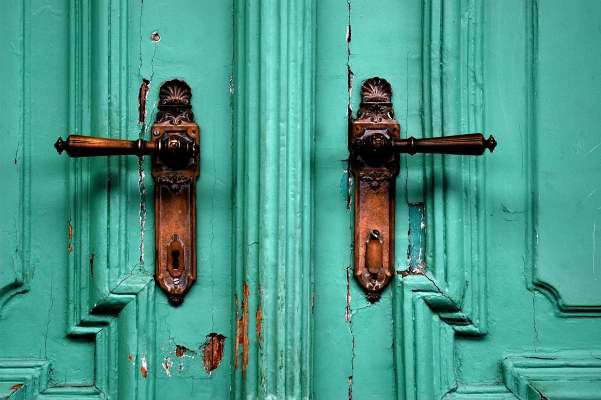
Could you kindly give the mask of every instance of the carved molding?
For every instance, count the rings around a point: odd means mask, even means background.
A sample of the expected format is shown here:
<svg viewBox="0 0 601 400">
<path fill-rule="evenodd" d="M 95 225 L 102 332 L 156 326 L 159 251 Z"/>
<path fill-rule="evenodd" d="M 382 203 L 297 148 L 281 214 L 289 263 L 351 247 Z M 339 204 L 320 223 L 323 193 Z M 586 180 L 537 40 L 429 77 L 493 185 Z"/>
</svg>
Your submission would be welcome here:
<svg viewBox="0 0 601 400">
<path fill-rule="evenodd" d="M 185 82 L 178 80 L 172 80 L 162 85 L 160 90 L 158 110 L 155 123 L 168 123 L 174 125 L 179 125 L 183 123 L 187 123 L 194 122 L 194 115 L 192 111 L 191 98 L 192 95 L 190 87 Z"/>
<path fill-rule="evenodd" d="M 426 180 L 427 194 L 425 198 L 427 246 L 425 269 L 403 271 L 403 279 L 395 286 L 401 300 L 395 308 L 395 315 L 403 329 L 396 334 L 400 339 L 395 345 L 395 350 L 402 358 L 403 368 L 396 372 L 398 380 L 403 381 L 407 398 L 482 398 L 482 391 L 476 390 L 464 397 L 454 394 L 459 390 L 455 375 L 454 336 L 481 336 L 487 333 L 487 311 L 485 307 L 486 273 L 483 223 L 486 213 L 483 199 L 485 177 L 483 173 L 482 159 L 474 158 L 463 160 L 459 157 L 446 159 L 443 167 L 441 155 L 433 155 L 426 158 Z M 423 90 L 426 94 L 424 128 L 428 135 L 443 134 L 452 131 L 479 131 L 483 122 L 482 67 L 481 47 L 472 45 L 482 33 L 482 1 L 475 0 L 467 13 L 463 14 L 459 3 L 445 6 L 442 0 L 428 0 L 424 6 L 424 32 L 428 32 L 422 44 L 425 57 Z M 444 173 L 445 168 L 456 168 L 463 162 L 470 163 L 469 174 L 458 177 Z M 445 108 L 444 97 L 463 101 L 461 116 Z M 465 246 L 464 241 L 476 237 L 474 248 L 462 255 L 448 250 L 454 246 Z M 450 215 L 446 205 L 450 202 L 463 202 L 461 217 Z M 473 72 L 466 78 L 457 79 L 444 73 L 443 67 L 457 71 L 468 70 Z M 491 398 L 505 399 L 508 392 L 501 387 L 496 386 L 491 389 Z M 429 365 L 428 374 L 415 366 L 425 362 Z M 446 268 L 465 272 L 446 276 Z M 467 56 L 459 56 L 455 53 L 460 51 L 464 45 Z M 449 193 L 443 191 L 446 186 L 457 188 Z M 443 39 L 449 35 L 459 35 L 451 40 Z M 467 22 L 458 29 L 457 24 L 463 20 Z M 456 47 L 446 48 L 452 41 Z M 461 95 L 465 89 L 468 97 Z M 422 340 L 413 340 L 420 335 Z"/>
<path fill-rule="evenodd" d="M 190 176 L 174 175 L 165 175 L 157 177 L 157 182 L 166 186 L 174 193 L 179 193 L 187 185 L 189 185 L 195 181 Z"/>
<path fill-rule="evenodd" d="M 237 318 L 232 335 L 236 340 L 234 353 L 235 367 L 232 391 L 236 400 L 249 397 L 265 398 L 309 398 L 312 394 L 312 342 L 313 332 L 311 322 L 312 267 L 310 246 L 312 227 L 312 174 L 314 95 L 314 61 L 316 1 L 312 0 L 294 1 L 285 6 L 278 0 L 255 2 L 236 0 L 234 6 L 236 47 L 233 82 L 234 94 L 235 167 L 234 172 L 235 179 L 234 268 L 235 311 Z M 295 43 L 284 51 L 263 50 L 280 48 L 283 43 Z M 281 275 L 285 268 L 286 279 L 272 279 Z M 273 83 L 258 85 L 266 77 Z M 283 139 L 288 151 L 282 153 Z M 279 104 L 288 104 L 284 112 Z M 286 371 L 286 379 L 282 379 L 281 371 Z M 289 221 L 279 225 L 274 221 Z M 277 366 L 273 356 L 278 354 Z"/>
<path fill-rule="evenodd" d="M 119 369 L 118 339 L 119 321 L 115 316 L 130 302 L 135 302 L 135 335 L 132 342 L 139 353 L 133 355 L 134 368 L 139 371 L 143 359 L 154 357 L 154 277 L 139 267 L 133 269 L 128 261 L 128 229 L 139 231 L 138 221 L 129 221 L 120 215 L 120 210 L 127 207 L 131 201 L 129 191 L 109 191 L 113 181 L 137 185 L 137 175 L 134 179 L 129 172 L 136 169 L 136 160 L 120 160 L 110 157 L 105 160 L 69 160 L 69 185 L 68 189 L 70 228 L 68 267 L 67 320 L 67 336 L 93 337 L 95 345 L 93 383 L 89 386 L 79 386 L 70 391 L 58 392 L 65 397 L 88 396 L 102 398 L 117 398 L 124 394 L 112 382 L 112 374 Z M 140 53 L 128 44 L 139 42 L 138 29 L 130 21 L 142 21 L 136 15 L 141 9 L 125 0 L 111 0 L 112 8 L 103 7 L 101 12 L 92 12 L 93 5 L 90 1 L 70 0 L 70 29 L 69 42 L 71 62 L 69 107 L 71 132 L 114 132 L 124 139 L 131 139 L 126 132 L 137 131 L 138 111 L 135 106 L 127 106 L 137 100 L 137 94 L 128 87 L 131 78 L 128 65 L 139 62 Z M 132 381 L 124 383 L 140 398 L 152 399 L 155 395 L 151 386 L 152 379 L 144 379 L 138 374 L 123 377 Z M 99 170 L 97 162 L 103 162 L 107 195 L 96 197 L 102 201 L 91 204 L 91 190 L 100 190 L 91 183 Z M 109 99 L 108 119 L 92 119 L 93 105 Z M 90 228 L 101 225 L 108 238 L 104 245 L 92 242 Z M 108 34 L 90 36 L 96 40 L 87 40 L 93 26 L 99 27 L 111 25 Z M 98 77 L 91 73 L 93 64 L 108 66 L 109 72 Z M 110 212 L 99 217 L 95 212 L 100 208 Z M 88 89 L 93 81 L 98 90 L 91 93 Z M 94 52 L 95 48 L 107 49 L 106 52 Z"/>
<path fill-rule="evenodd" d="M 394 119 L 394 113 L 391 101 L 392 95 L 392 89 L 390 83 L 384 79 L 378 77 L 374 77 L 366 80 L 362 85 L 360 93 L 362 98 L 355 122 L 381 122 L 384 120 L 389 120 Z"/>
<path fill-rule="evenodd" d="M 18 58 L 19 67 L 13 70 L 24 72 L 15 75 L 11 80 L 15 80 L 19 90 L 10 96 L 16 97 L 11 100 L 16 104 L 22 103 L 22 115 L 10 115 L 8 119 L 18 121 L 19 131 L 10 141 L 14 138 L 16 143 L 16 153 L 14 157 L 14 171 L 18 186 L 18 194 L 14 217 L 16 232 L 14 239 L 2 244 L 6 250 L 12 252 L 6 254 L 4 267 L 6 271 L 4 277 L 8 278 L 9 271 L 14 271 L 14 279 L 4 282 L 0 281 L 0 319 L 2 316 L 4 307 L 18 295 L 28 292 L 30 288 L 29 284 L 33 274 L 30 255 L 31 231 L 31 221 L 30 214 L 31 206 L 30 191 L 31 170 L 30 149 L 32 144 L 31 135 L 31 84 L 29 79 L 23 79 L 30 75 L 31 63 L 30 64 L 31 8 L 30 0 L 24 0 L 16 3 L 12 10 L 19 17 L 13 18 L 22 21 L 20 33 L 15 39 L 8 37 L 2 38 L 15 44 L 15 53 L 21 56 L 7 57 L 7 62 Z M 4 182 L 8 186 L 13 177 L 4 176 Z M 5 120 L 3 124 L 8 124 Z"/>
<path fill-rule="evenodd" d="M 563 398 L 569 392 L 570 398 L 589 399 L 598 398 L 601 391 L 601 353 L 593 351 L 582 352 L 572 351 L 565 351 L 561 352 L 551 353 L 517 354 L 503 358 L 502 369 L 504 382 L 508 389 L 519 399 L 523 400 L 536 398 L 545 399 L 556 399 Z"/>
</svg>

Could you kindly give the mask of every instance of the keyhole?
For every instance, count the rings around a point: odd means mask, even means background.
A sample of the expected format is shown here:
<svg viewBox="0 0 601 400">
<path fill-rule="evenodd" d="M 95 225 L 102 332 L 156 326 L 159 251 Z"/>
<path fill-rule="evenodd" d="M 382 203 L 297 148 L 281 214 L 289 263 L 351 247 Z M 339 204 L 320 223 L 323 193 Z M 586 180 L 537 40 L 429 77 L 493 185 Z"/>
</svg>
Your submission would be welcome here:
<svg viewBox="0 0 601 400">
<path fill-rule="evenodd" d="M 178 270 L 179 268 L 179 258 L 180 254 L 179 250 L 173 250 L 171 256 L 172 254 L 172 266 L 174 270 Z"/>
</svg>

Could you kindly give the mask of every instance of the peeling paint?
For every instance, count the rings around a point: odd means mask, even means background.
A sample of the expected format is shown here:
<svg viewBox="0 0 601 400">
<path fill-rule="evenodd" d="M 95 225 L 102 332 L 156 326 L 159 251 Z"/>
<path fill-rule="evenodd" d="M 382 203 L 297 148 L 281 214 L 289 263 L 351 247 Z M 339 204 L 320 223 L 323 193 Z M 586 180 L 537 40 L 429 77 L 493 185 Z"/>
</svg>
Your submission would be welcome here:
<svg viewBox="0 0 601 400">
<path fill-rule="evenodd" d="M 351 1 L 347 0 L 348 20 L 345 39 L 347 54 L 346 64 L 347 74 L 347 86 L 348 92 L 347 113 L 348 123 L 351 124 L 353 116 L 352 99 L 353 80 L 354 74 L 351 67 L 351 47 L 352 35 L 351 12 Z M 352 202 L 353 184 L 354 180 L 352 175 L 350 172 L 350 165 L 349 163 L 346 170 L 347 180 L 347 191 L 346 206 L 347 210 L 350 210 Z M 350 163 L 350 158 L 347 162 Z"/>
<path fill-rule="evenodd" d="M 239 303 L 236 297 L 235 301 L 236 305 L 236 340 L 234 345 L 235 349 L 234 354 L 234 367 L 238 369 L 239 347 L 242 344 L 242 376 L 245 377 L 246 371 L 248 364 L 249 349 L 248 326 L 248 319 L 249 315 L 248 304 L 249 289 L 248 285 L 245 281 L 243 284 L 243 295 L 241 307 L 242 309 L 242 316 L 240 317 L 237 304 Z"/>
<path fill-rule="evenodd" d="M 142 270 L 144 267 L 144 247 L 145 235 L 146 213 L 146 193 L 145 184 L 144 161 L 144 156 L 138 158 L 138 169 L 139 177 L 138 182 L 140 198 L 139 219 L 140 230 L 139 259 L 140 269 Z"/>
<path fill-rule="evenodd" d="M 138 123 L 144 127 L 145 126 L 146 108 L 147 96 L 149 89 L 150 81 L 146 79 L 142 79 L 142 83 L 139 90 L 139 94 L 138 98 L 139 104 L 138 103 L 139 113 L 139 118 Z"/>
<path fill-rule="evenodd" d="M 347 267 L 346 272 L 346 278 L 347 282 L 346 289 L 346 296 L 345 317 L 345 321 L 350 323 L 351 321 L 351 298 L 350 279 L 351 281 L 350 272 L 351 267 Z"/>
<path fill-rule="evenodd" d="M 352 389 L 353 377 L 352 375 L 348 377 L 348 400 L 352 400 Z"/>
<path fill-rule="evenodd" d="M 262 312 L 262 304 L 259 304 L 258 308 L 256 312 L 256 335 L 259 348 L 260 347 L 262 346 L 262 321 L 263 317 Z"/>
<path fill-rule="evenodd" d="M 15 384 L 11 386 L 10 390 L 11 394 L 15 393 L 16 392 L 24 386 L 23 384 Z"/>
<path fill-rule="evenodd" d="M 223 335 L 215 333 L 210 333 L 207 337 L 206 341 L 202 347 L 203 359 L 203 364 L 206 371 L 210 376 L 213 371 L 218 368 L 221 361 L 223 357 L 225 345 L 225 341 L 226 337 Z"/>
<path fill-rule="evenodd" d="M 74 248 L 72 241 L 73 235 L 73 229 L 71 221 L 69 219 L 67 230 L 68 235 L 68 239 L 67 250 L 69 254 L 73 252 Z"/>
<path fill-rule="evenodd" d="M 351 56 L 352 27 L 351 20 L 351 1 L 347 0 L 348 14 L 348 21 L 345 40 L 346 44 L 347 52 L 347 65 L 346 63 L 347 71 L 348 99 L 347 112 L 348 118 L 350 123 L 352 116 L 352 97 L 353 77 L 354 75 L 352 71 L 350 62 Z"/>
<path fill-rule="evenodd" d="M 184 371 L 190 365 L 186 365 L 188 359 L 194 360 L 199 353 L 186 345 L 176 343 L 174 339 L 170 337 L 168 342 L 161 347 L 161 354 L 162 360 L 160 364 L 163 371 L 168 377 L 173 377 L 177 374 L 183 373 Z M 203 347 L 199 346 L 199 351 Z"/>
<path fill-rule="evenodd" d="M 196 353 L 196 352 L 190 349 L 185 346 L 176 344 L 176 348 L 175 353 L 178 358 L 181 358 L 188 354 L 193 357 L 195 357 Z"/>
<path fill-rule="evenodd" d="M 147 378 L 148 374 L 148 367 L 147 360 L 145 356 L 143 356 L 141 360 L 141 365 L 140 369 L 141 375 L 145 378 Z"/>
<path fill-rule="evenodd" d="M 89 260 L 90 274 L 93 275 L 94 275 L 94 263 L 95 255 L 93 252 L 91 255 L 90 253 Z"/>
<path fill-rule="evenodd" d="M 407 250 L 407 269 L 403 271 L 400 271 L 401 276 L 404 277 L 410 275 L 420 275 L 424 274 L 426 269 L 425 253 L 426 233 L 425 212 L 424 203 L 417 203 L 415 204 L 409 204 L 409 229 L 408 233 L 409 243 Z"/>
<path fill-rule="evenodd" d="M 161 365 L 165 373 L 168 377 L 171 377 L 171 369 L 173 365 L 173 362 L 172 362 L 170 357 L 165 357 Z"/>
<path fill-rule="evenodd" d="M 138 181 L 140 198 L 139 216 L 140 232 L 140 243 L 139 248 L 140 254 L 139 259 L 140 269 L 144 269 L 144 247 L 145 235 L 146 213 L 146 197 L 144 165 L 144 156 L 138 158 L 138 169 L 139 177 Z M 140 126 L 139 138 L 143 140 L 146 127 L 145 119 L 146 117 L 146 110 L 147 96 L 150 86 L 150 80 L 146 79 L 142 79 L 142 83 L 139 90 L 138 103 L 139 118 L 138 122 Z"/>
<path fill-rule="evenodd" d="M 351 267 L 347 267 L 346 272 L 347 288 L 346 295 L 345 316 L 345 320 L 348 325 L 349 333 L 351 337 L 351 374 L 348 379 L 348 399 L 352 399 L 352 379 L 354 374 L 355 356 L 355 336 L 353 331 L 352 318 L 351 295 Z"/>
</svg>

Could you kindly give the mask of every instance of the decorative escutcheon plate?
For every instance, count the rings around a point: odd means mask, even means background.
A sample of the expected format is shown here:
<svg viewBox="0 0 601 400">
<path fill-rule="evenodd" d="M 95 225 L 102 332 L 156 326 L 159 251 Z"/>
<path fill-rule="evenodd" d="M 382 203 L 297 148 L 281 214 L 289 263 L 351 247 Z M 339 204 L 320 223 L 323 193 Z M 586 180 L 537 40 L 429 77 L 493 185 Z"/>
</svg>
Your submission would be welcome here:
<svg viewBox="0 0 601 400">
<path fill-rule="evenodd" d="M 152 136 L 151 142 L 156 144 L 158 148 L 167 148 L 171 157 L 153 155 L 152 164 L 152 175 L 154 180 L 155 202 L 155 232 L 156 238 L 155 280 L 166 293 L 171 304 L 176 306 L 182 303 L 185 295 L 197 278 L 196 237 L 196 181 L 199 175 L 199 143 L 200 132 L 191 109 L 191 89 L 184 81 L 172 80 L 163 84 L 160 88 L 158 110 L 151 130 Z M 185 157 L 189 148 L 195 149 L 190 157 Z"/>
</svg>

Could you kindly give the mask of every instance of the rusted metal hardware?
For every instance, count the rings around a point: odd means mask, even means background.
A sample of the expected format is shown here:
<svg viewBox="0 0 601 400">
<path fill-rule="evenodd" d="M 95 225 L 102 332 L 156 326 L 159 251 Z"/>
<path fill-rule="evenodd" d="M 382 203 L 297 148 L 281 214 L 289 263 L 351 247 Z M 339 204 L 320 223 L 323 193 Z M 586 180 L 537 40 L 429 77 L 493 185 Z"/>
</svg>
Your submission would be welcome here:
<svg viewBox="0 0 601 400">
<path fill-rule="evenodd" d="M 354 201 L 354 276 L 366 292 L 369 301 L 374 302 L 379 299 L 381 291 L 388 285 L 394 274 L 395 179 L 399 172 L 399 154 L 431 153 L 465 155 L 482 155 L 486 149 L 493 151 L 497 143 L 492 135 L 486 140 L 481 133 L 421 139 L 412 138 L 400 139 L 400 125 L 394 118 L 391 86 L 386 80 L 376 77 L 365 80 L 361 88 L 361 103 L 356 117 L 349 125 L 348 143 L 350 155 L 350 169 L 353 175 L 355 192 Z"/>
<path fill-rule="evenodd" d="M 64 149 L 70 157 L 79 157 L 121 155 L 152 155 L 152 175 L 154 180 L 155 216 L 155 280 L 166 293 L 171 304 L 176 306 L 182 304 L 185 295 L 195 281 L 197 274 L 196 239 L 196 181 L 199 175 L 199 159 L 200 131 L 191 109 L 191 89 L 184 81 L 173 80 L 165 83 L 160 87 L 158 110 L 152 129 L 152 138 L 148 141 L 141 139 L 133 141 L 112 139 L 75 135 L 70 135 L 65 141 L 60 137 L 54 145 L 60 154 Z"/>
</svg>

